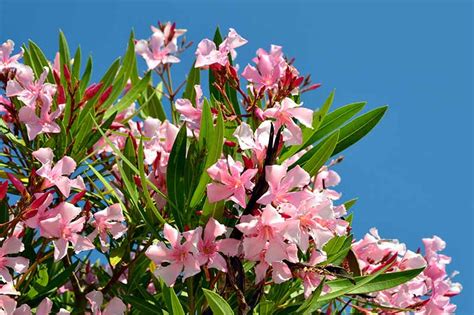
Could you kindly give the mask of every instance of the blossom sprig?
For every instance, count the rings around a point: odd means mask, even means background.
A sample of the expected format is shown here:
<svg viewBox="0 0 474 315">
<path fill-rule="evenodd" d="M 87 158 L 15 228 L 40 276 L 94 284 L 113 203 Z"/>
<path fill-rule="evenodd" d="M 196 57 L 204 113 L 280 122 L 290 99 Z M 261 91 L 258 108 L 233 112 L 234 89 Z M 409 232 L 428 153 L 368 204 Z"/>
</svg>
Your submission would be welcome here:
<svg viewBox="0 0 474 315">
<path fill-rule="evenodd" d="M 237 64 L 237 51 L 247 48 L 248 40 L 231 27 L 223 38 L 218 28 L 213 39 L 202 39 L 194 48 L 194 60 L 185 61 L 183 52 L 193 46 L 185 37 L 186 31 L 169 22 L 152 26 L 149 39 L 136 39 L 132 32 L 123 59 L 114 62 L 98 82 L 91 82 L 92 59 L 81 65 L 81 49 L 72 54 L 63 33 L 59 37 L 59 51 L 51 62 L 33 41 L 16 52 L 11 39 L 0 45 L 0 178 L 0 295 L 0 314 L 126 314 L 163 312 L 196 314 L 223 313 L 249 314 L 266 308 L 269 312 L 297 313 L 355 311 L 385 313 L 447 314 L 456 311 L 452 299 L 463 287 L 446 274 L 451 258 L 440 253 L 446 245 L 439 237 L 424 239 L 425 253 L 410 251 L 399 241 L 382 239 L 375 229 L 358 241 L 352 233 L 354 199 L 347 202 L 338 188 L 341 178 L 336 169 L 342 157 L 333 158 L 366 135 L 384 115 L 386 107 L 376 108 L 351 120 L 365 104 L 353 103 L 331 112 L 333 92 L 320 109 L 312 110 L 305 93 L 320 87 L 298 71 L 294 58 L 285 55 L 282 46 L 271 45 L 269 50 L 260 48 L 242 70 Z M 172 68 L 180 62 L 191 67 L 187 77 L 173 86 Z M 200 75 L 207 70 L 209 82 L 202 82 Z M 165 98 L 169 101 L 170 111 L 164 110 Z M 144 69 L 137 61 L 137 55 L 144 60 Z"/>
</svg>

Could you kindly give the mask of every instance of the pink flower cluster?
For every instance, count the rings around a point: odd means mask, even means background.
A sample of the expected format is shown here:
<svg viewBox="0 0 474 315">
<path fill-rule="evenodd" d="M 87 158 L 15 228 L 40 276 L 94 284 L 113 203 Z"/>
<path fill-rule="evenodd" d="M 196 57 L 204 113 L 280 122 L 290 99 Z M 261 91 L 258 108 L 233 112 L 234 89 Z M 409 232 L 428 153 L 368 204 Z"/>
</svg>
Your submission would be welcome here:
<svg viewBox="0 0 474 315">
<path fill-rule="evenodd" d="M 8 80 L 6 86 L 6 96 L 11 97 L 15 97 L 25 105 L 19 111 L 18 115 L 21 122 L 25 123 L 27 129 L 29 141 L 35 139 L 38 134 L 45 133 L 60 133 L 60 127 L 55 121 L 61 114 L 64 108 L 64 104 L 54 104 L 54 97 L 56 94 L 56 85 L 50 83 L 46 83 L 46 78 L 50 70 L 46 67 L 38 80 L 35 81 L 33 70 L 30 67 L 18 62 L 22 55 L 22 53 L 12 56 L 9 55 L 13 52 L 14 43 L 9 40 L 1 45 L 0 52 L 0 72 L 8 70 L 12 73 L 13 79 Z"/>
<path fill-rule="evenodd" d="M 163 279 L 168 286 L 173 286 L 177 278 L 181 275 L 183 280 L 200 272 L 202 266 L 209 268 L 213 268 L 225 272 L 227 271 L 226 262 L 222 254 L 229 256 L 236 256 L 238 248 L 238 240 L 226 238 L 221 238 L 227 231 L 226 227 L 213 218 L 210 218 L 203 231 L 201 227 L 182 233 L 166 223 L 162 234 L 168 243 L 162 242 L 151 246 L 147 249 L 146 254 L 157 266 L 155 271 L 155 275 Z"/>
<path fill-rule="evenodd" d="M 406 245 L 395 240 L 381 239 L 374 227 L 364 238 L 355 243 L 352 248 L 357 258 L 363 274 L 369 274 L 376 271 L 390 256 L 397 255 L 397 260 L 390 268 L 389 272 L 400 271 L 425 267 L 424 271 L 414 279 L 397 287 L 376 293 L 374 301 L 382 306 L 403 309 L 415 309 L 414 314 L 432 315 L 451 314 L 455 312 L 456 306 L 450 302 L 450 297 L 459 294 L 462 288 L 459 283 L 454 283 L 446 272 L 446 266 L 450 263 L 451 258 L 439 253 L 446 245 L 444 241 L 437 236 L 423 239 L 425 250 L 424 256 L 406 249 Z M 391 314 L 391 310 L 386 313 Z"/>
<path fill-rule="evenodd" d="M 176 29 L 175 24 L 167 23 L 163 25 L 160 24 L 159 27 L 151 26 L 152 34 L 150 39 L 146 40 L 138 40 L 135 44 L 135 49 L 136 53 L 142 56 L 146 62 L 149 70 L 154 69 L 161 65 L 165 65 L 171 63 L 177 63 L 181 60 L 175 55 L 178 51 L 178 37 L 183 35 L 187 31 L 184 29 Z"/>
</svg>

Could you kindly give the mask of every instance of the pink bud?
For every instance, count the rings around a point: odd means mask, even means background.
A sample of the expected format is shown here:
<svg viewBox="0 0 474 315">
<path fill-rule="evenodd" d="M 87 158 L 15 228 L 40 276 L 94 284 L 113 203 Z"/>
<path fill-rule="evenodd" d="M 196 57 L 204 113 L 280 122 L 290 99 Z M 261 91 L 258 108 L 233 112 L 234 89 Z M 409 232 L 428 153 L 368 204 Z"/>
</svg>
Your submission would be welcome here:
<svg viewBox="0 0 474 315">
<path fill-rule="evenodd" d="M 228 140 L 225 140 L 224 142 L 224 146 L 225 145 L 229 147 L 235 147 L 236 145 L 236 143 L 232 141 Z"/>
<path fill-rule="evenodd" d="M 85 190 L 83 190 L 77 194 L 71 199 L 70 203 L 74 205 L 78 202 L 83 198 L 87 191 Z"/>
<path fill-rule="evenodd" d="M 99 84 L 94 83 L 88 87 L 85 91 L 83 98 L 83 101 L 86 101 L 94 97 L 101 88 L 103 84 L 102 82 L 98 83 Z"/>
<path fill-rule="evenodd" d="M 99 106 L 103 104 L 108 98 L 110 95 L 112 91 L 113 86 L 109 86 L 99 98 L 98 104 Z"/>
<path fill-rule="evenodd" d="M 63 66 L 63 71 L 65 78 L 67 82 L 70 82 L 71 78 L 71 74 L 69 68 L 65 63 Z"/>
<path fill-rule="evenodd" d="M 22 194 L 24 194 L 26 191 L 25 187 L 23 185 L 20 180 L 16 178 L 16 177 L 9 173 L 6 173 L 6 174 L 8 178 L 17 190 Z"/>
<path fill-rule="evenodd" d="M 4 182 L 0 184 L 0 201 L 4 199 L 7 193 L 8 187 L 8 181 L 4 181 Z"/>
</svg>

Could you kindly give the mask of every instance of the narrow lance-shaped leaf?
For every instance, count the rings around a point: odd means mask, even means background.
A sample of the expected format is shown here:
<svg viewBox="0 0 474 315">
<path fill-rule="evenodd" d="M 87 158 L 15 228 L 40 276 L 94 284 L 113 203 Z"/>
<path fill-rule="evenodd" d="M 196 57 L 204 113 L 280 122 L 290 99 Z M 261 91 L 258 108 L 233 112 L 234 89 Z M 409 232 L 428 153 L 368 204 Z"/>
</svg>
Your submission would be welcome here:
<svg viewBox="0 0 474 315">
<path fill-rule="evenodd" d="M 180 130 L 173 145 L 169 158 L 167 172 L 167 181 L 168 197 L 171 202 L 173 202 L 174 206 L 169 205 L 169 208 L 177 225 L 182 232 L 184 227 L 183 216 L 183 212 L 187 209 L 184 209 L 185 205 L 184 185 L 187 185 L 184 181 L 185 171 L 186 150 L 187 140 L 187 130 L 185 125 L 183 125 Z"/>
<path fill-rule="evenodd" d="M 229 315 L 234 314 L 233 310 L 232 309 L 226 301 L 226 300 L 219 295 L 213 291 L 203 288 L 203 291 L 207 301 L 214 315 Z"/>
<path fill-rule="evenodd" d="M 337 146 L 334 150 L 333 155 L 337 154 L 358 141 L 371 131 L 378 123 L 381 119 L 385 113 L 388 107 L 386 106 L 382 106 L 356 118 L 352 121 L 340 129 L 340 135 Z"/>
<path fill-rule="evenodd" d="M 339 131 L 336 131 L 325 140 L 319 144 L 314 148 L 304 155 L 311 156 L 308 161 L 303 164 L 303 168 L 312 176 L 316 175 L 319 170 L 333 153 L 335 147 L 338 142 L 339 135 Z"/>
</svg>

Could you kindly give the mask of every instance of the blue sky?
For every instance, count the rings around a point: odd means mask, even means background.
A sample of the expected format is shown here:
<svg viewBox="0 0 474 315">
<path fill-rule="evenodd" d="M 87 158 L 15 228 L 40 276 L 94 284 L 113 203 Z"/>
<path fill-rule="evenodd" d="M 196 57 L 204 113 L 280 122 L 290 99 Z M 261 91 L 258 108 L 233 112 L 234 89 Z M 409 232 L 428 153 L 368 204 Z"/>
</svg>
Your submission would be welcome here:
<svg viewBox="0 0 474 315">
<path fill-rule="evenodd" d="M 311 73 L 314 81 L 324 84 L 317 92 L 305 94 L 305 106 L 317 108 L 331 90 L 337 88 L 335 106 L 363 100 L 368 101 L 367 109 L 387 104 L 391 107 L 382 122 L 368 137 L 344 153 L 346 160 L 337 168 L 343 179 L 340 189 L 348 200 L 358 195 L 359 201 L 355 207 L 354 233 L 360 238 L 370 227 L 377 226 L 382 236 L 399 239 L 415 250 L 421 245 L 421 238 L 436 234 L 448 242 L 446 253 L 454 258 L 450 269 L 462 272 L 457 278 L 464 286 L 464 293 L 455 299 L 459 314 L 472 314 L 474 290 L 473 255 L 473 150 L 472 3 L 457 1 L 380 1 L 333 1 L 241 2 L 237 5 L 215 1 L 199 3 L 150 1 L 40 1 L 0 0 L 0 40 L 12 39 L 19 44 L 31 38 L 52 58 L 57 48 L 57 33 L 60 28 L 66 33 L 71 47 L 81 46 L 84 52 L 93 54 L 96 79 L 114 59 L 123 53 L 130 29 L 134 28 L 139 39 L 149 35 L 149 25 L 159 21 L 175 20 L 180 27 L 188 29 L 188 38 L 196 42 L 205 37 L 211 37 L 217 24 L 224 30 L 232 26 L 250 42 L 239 50 L 238 62 L 244 67 L 259 47 L 268 48 L 270 44 L 282 45 L 286 54 L 296 58 L 296 65 L 301 73 Z M 176 67 L 175 80 L 184 75 L 191 63 L 190 51 L 183 63 Z"/>
</svg>

